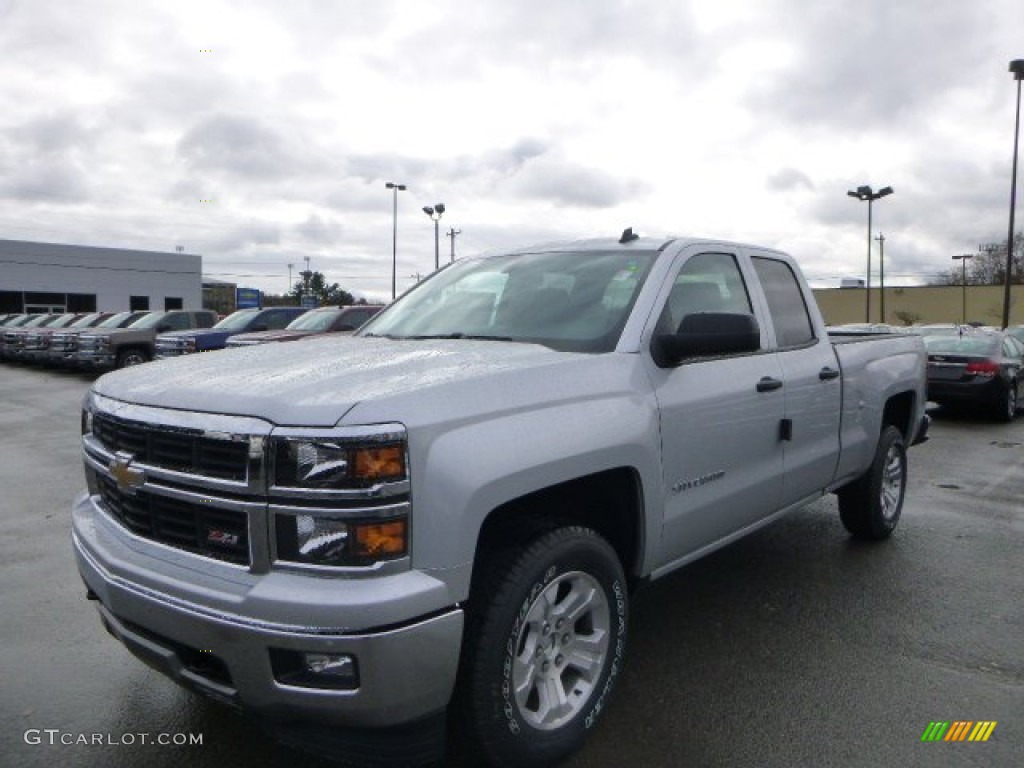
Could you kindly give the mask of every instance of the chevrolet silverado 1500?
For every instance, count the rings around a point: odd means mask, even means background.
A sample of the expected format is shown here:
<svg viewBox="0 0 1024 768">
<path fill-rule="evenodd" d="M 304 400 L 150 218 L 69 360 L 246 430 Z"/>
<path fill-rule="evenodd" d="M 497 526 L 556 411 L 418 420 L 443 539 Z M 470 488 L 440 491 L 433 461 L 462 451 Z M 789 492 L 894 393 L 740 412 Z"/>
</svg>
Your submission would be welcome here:
<svg viewBox="0 0 1024 768">
<path fill-rule="evenodd" d="M 664 575 L 828 493 L 837 493 L 841 522 L 855 538 L 885 540 L 900 520 L 907 478 L 907 447 L 925 437 L 925 356 L 921 340 L 908 334 L 830 341 L 811 292 L 791 258 L 774 250 L 711 240 L 635 238 L 628 229 L 620 239 L 579 241 L 461 260 L 419 284 L 353 335 L 188 356 L 107 375 L 97 380 L 83 402 L 82 442 L 88 490 L 73 505 L 73 542 L 79 568 L 107 629 L 137 655 L 183 685 L 266 717 L 283 737 L 312 744 L 338 743 L 338 755 L 358 765 L 423 761 L 437 755 L 446 732 L 489 765 L 547 765 L 576 749 L 604 711 L 625 659 L 631 588 Z"/>
</svg>

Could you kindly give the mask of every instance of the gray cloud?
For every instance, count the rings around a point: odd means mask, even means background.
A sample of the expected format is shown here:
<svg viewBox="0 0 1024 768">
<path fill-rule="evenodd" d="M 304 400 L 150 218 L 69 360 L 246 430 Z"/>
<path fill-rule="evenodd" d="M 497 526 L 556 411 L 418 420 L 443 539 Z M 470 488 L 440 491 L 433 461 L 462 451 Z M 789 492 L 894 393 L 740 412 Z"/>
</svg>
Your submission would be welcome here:
<svg viewBox="0 0 1024 768">
<path fill-rule="evenodd" d="M 776 191 L 788 191 L 801 189 L 814 190 L 815 186 L 811 180 L 806 174 L 799 170 L 794 168 L 783 168 L 772 174 L 766 180 L 766 186 L 769 190 Z"/>
<path fill-rule="evenodd" d="M 509 187 L 513 195 L 518 197 L 550 202 L 560 206 L 577 206 L 587 208 L 606 208 L 614 206 L 646 191 L 646 186 L 635 180 L 621 179 L 601 170 L 551 158 L 545 157 L 527 163 L 509 179 Z"/>
<path fill-rule="evenodd" d="M 985 3 L 964 3 L 957 0 L 894 3 L 889 0 L 866 0 L 852 5 L 844 0 L 820 0 L 811 5 L 801 0 L 783 0 L 776 20 L 799 55 L 789 68 L 752 88 L 747 101 L 758 111 L 794 121 L 829 126 L 846 133 L 885 128 L 926 118 L 928 110 L 957 88 L 973 86 L 978 80 L 976 70 L 986 62 L 988 53 L 977 41 L 986 39 L 986 31 L 1000 22 Z"/>
<path fill-rule="evenodd" d="M 273 182 L 294 174 L 301 165 L 282 135 L 261 123 L 258 119 L 249 116 L 216 114 L 203 118 L 183 135 L 177 146 L 177 154 L 191 170 L 221 174 L 251 181 Z"/>
</svg>

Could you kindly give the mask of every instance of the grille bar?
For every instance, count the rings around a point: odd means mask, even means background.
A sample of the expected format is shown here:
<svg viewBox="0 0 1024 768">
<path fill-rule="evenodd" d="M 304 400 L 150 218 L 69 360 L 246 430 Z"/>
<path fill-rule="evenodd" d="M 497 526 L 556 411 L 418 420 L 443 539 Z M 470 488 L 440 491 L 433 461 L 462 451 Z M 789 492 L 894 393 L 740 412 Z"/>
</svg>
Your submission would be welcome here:
<svg viewBox="0 0 1024 768">
<path fill-rule="evenodd" d="M 142 463 L 171 470 L 222 479 L 243 482 L 248 480 L 248 440 L 230 440 L 207 437 L 199 430 L 167 428 L 124 419 L 97 412 L 94 419 L 93 433 L 106 449 L 113 453 L 120 451 L 130 452 Z"/>
<path fill-rule="evenodd" d="M 108 512 L 134 534 L 179 549 L 245 566 L 251 565 L 249 542 L 248 518 L 245 513 L 217 508 L 211 505 L 184 501 L 142 491 L 130 495 L 122 492 L 113 479 L 100 475 L 99 480 L 100 496 Z"/>
</svg>

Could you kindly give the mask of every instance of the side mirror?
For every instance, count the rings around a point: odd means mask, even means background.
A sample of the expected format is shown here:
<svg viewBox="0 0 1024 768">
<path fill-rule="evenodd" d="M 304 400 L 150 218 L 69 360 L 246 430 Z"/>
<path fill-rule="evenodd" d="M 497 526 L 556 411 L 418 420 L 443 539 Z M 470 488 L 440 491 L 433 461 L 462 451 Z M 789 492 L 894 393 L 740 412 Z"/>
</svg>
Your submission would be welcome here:
<svg viewBox="0 0 1024 768">
<path fill-rule="evenodd" d="M 659 367 L 677 367 L 685 358 L 738 354 L 760 350 L 760 334 L 757 320 L 752 314 L 730 313 L 692 313 L 684 317 L 676 333 L 656 335 L 653 339 L 651 349 L 653 359 Z"/>
<path fill-rule="evenodd" d="M 168 323 L 161 323 L 156 328 L 156 333 L 164 333 L 173 330 L 173 326 Z"/>
<path fill-rule="evenodd" d="M 354 331 L 357 327 L 351 324 L 346 323 L 338 326 L 333 330 L 338 331 Z"/>
<path fill-rule="evenodd" d="M 253 326 L 250 330 L 250 332 L 259 332 L 268 330 L 268 325 L 265 323 L 261 323 Z"/>
</svg>

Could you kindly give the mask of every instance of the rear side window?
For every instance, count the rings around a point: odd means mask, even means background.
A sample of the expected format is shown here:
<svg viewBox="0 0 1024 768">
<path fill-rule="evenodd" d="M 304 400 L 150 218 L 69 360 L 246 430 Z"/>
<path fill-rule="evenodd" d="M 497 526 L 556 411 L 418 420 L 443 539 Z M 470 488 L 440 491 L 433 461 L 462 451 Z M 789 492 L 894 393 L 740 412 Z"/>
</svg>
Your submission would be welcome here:
<svg viewBox="0 0 1024 768">
<path fill-rule="evenodd" d="M 759 257 L 753 257 L 752 262 L 763 288 L 776 334 L 777 343 L 780 348 L 800 346 L 812 342 L 815 338 L 810 316 L 797 278 L 787 263 L 778 260 Z"/>
</svg>

